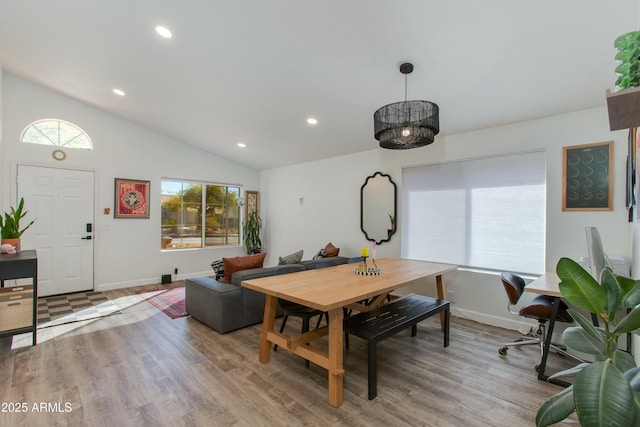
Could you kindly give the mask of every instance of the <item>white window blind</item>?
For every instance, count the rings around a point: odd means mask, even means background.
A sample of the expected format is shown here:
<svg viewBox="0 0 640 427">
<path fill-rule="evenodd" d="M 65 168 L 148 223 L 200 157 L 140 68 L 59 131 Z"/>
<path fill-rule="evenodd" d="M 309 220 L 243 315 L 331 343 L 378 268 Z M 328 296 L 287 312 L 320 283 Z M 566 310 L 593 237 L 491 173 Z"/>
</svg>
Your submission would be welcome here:
<svg viewBox="0 0 640 427">
<path fill-rule="evenodd" d="M 402 172 L 402 215 L 401 219 L 402 253 L 403 258 L 417 259 L 456 264 L 460 266 L 512 272 L 539 274 L 544 273 L 545 244 L 546 186 L 545 155 L 543 151 L 530 152 L 404 168 Z"/>
</svg>

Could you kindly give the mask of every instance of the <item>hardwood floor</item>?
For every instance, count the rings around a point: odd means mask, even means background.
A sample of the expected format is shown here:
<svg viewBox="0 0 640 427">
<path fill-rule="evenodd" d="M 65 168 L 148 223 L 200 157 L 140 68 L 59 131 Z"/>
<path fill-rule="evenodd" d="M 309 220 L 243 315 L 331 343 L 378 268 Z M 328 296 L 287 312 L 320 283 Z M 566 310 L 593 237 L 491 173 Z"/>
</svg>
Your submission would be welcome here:
<svg viewBox="0 0 640 427">
<path fill-rule="evenodd" d="M 452 318 L 450 347 L 443 348 L 438 318 L 427 319 L 419 325 L 417 338 L 410 338 L 410 329 L 381 342 L 378 347 L 378 398 L 367 400 L 366 342 L 352 336 L 344 358 L 346 373 L 343 405 L 336 409 L 327 404 L 327 372 L 316 366 L 305 368 L 303 360 L 285 350 L 278 350 L 267 364 L 258 363 L 259 325 L 222 335 L 189 317 L 172 320 L 135 294 L 133 288 L 106 292 L 123 313 L 99 319 L 38 330 L 39 345 L 31 347 L 29 333 L 15 338 L 11 349 L 11 339 L 0 340 L 0 426 L 7 426 L 304 426 L 533 426 L 537 410 L 544 400 L 561 389 L 557 386 L 537 381 L 533 366 L 540 359 L 535 348 L 511 349 L 507 358 L 498 357 L 497 348 L 517 336 L 517 332 L 491 327 L 456 317 Z M 549 371 L 571 366 L 573 362 L 554 354 L 550 358 Z M 286 328 L 299 328 L 300 324 L 292 319 Z M 24 403 L 26 411 L 17 413 L 15 408 Z"/>
</svg>

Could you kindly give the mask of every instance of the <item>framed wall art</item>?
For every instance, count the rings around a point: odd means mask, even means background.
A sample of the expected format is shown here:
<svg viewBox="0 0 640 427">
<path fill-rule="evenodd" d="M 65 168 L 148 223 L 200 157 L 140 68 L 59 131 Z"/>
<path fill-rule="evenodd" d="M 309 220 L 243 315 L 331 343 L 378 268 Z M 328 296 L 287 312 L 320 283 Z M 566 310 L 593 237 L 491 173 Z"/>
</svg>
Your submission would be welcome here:
<svg viewBox="0 0 640 427">
<path fill-rule="evenodd" d="M 115 201 L 114 218 L 149 218 L 149 203 L 150 181 L 135 180 L 129 179 L 115 178 Z"/>
<path fill-rule="evenodd" d="M 251 212 L 255 212 L 259 215 L 259 191 L 246 191 L 245 193 L 246 199 L 245 209 L 246 208 L 245 214 L 245 218 L 247 218 Z"/>
<path fill-rule="evenodd" d="M 613 141 L 563 147 L 563 172 L 562 211 L 611 211 L 613 207 L 613 180 L 612 176 L 613 166 Z"/>
</svg>

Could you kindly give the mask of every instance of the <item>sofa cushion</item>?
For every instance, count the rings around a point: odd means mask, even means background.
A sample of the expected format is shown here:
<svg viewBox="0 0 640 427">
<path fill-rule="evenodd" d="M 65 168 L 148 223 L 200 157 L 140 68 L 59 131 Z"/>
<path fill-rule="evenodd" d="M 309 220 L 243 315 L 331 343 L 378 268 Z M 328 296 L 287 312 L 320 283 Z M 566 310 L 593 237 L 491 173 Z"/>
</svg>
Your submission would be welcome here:
<svg viewBox="0 0 640 427">
<path fill-rule="evenodd" d="M 224 261 L 221 259 L 214 261 L 210 264 L 215 273 L 215 276 L 216 280 L 222 280 L 224 277 Z"/>
<path fill-rule="evenodd" d="M 208 277 L 198 277 L 185 280 L 185 301 L 186 311 L 195 319 L 205 324 L 221 333 L 225 333 L 244 326 L 243 321 L 242 302 L 243 304 L 243 289 L 233 285 L 220 282 Z"/>
<path fill-rule="evenodd" d="M 323 248 L 321 248 L 314 256 L 312 259 L 315 260 L 324 258 L 326 255 L 326 250 Z"/>
<path fill-rule="evenodd" d="M 231 258 L 223 258 L 225 275 L 225 283 L 231 283 L 232 274 L 238 271 L 255 268 L 260 268 L 263 266 L 264 260 L 266 253 L 261 253 L 253 255 L 241 256 Z"/>
<path fill-rule="evenodd" d="M 339 255 L 340 248 L 335 247 L 330 241 L 325 247 L 324 249 L 326 253 L 325 257 L 335 257 Z"/>
<path fill-rule="evenodd" d="M 327 266 L 331 266 L 345 264 L 348 262 L 349 258 L 340 256 L 331 257 L 308 260 L 301 261 L 300 264 L 304 266 L 308 270 L 327 267 Z"/>
<path fill-rule="evenodd" d="M 300 264 L 289 264 L 287 265 L 266 267 L 250 269 L 235 272 L 232 277 L 231 284 L 240 286 L 242 281 L 265 277 L 276 276 L 274 275 L 286 274 L 294 272 L 303 271 L 307 268 Z"/>
<path fill-rule="evenodd" d="M 303 255 L 303 250 L 299 250 L 299 251 L 283 257 L 279 257 L 279 261 L 278 265 L 294 264 L 298 264 L 302 259 Z"/>
</svg>

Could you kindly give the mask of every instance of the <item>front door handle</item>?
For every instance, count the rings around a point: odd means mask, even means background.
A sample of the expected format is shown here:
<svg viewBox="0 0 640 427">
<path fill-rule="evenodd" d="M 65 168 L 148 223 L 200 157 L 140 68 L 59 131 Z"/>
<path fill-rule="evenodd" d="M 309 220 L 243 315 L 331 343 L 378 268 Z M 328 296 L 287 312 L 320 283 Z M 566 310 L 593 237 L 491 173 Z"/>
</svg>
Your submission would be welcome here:
<svg viewBox="0 0 640 427">
<path fill-rule="evenodd" d="M 83 238 L 80 239 L 87 240 L 92 240 L 92 236 L 90 235 L 88 236 L 87 236 Z"/>
</svg>

